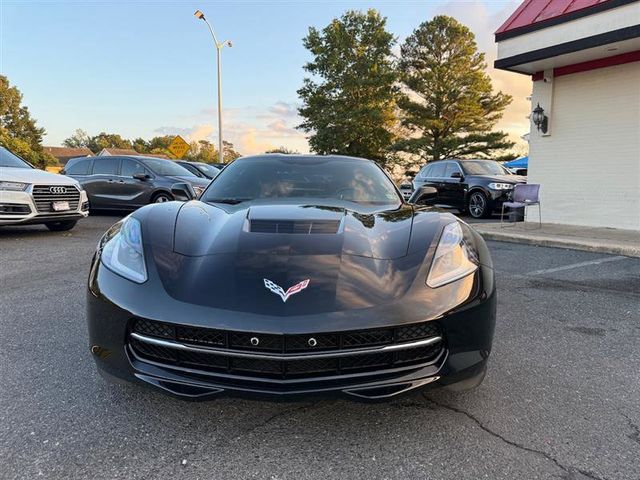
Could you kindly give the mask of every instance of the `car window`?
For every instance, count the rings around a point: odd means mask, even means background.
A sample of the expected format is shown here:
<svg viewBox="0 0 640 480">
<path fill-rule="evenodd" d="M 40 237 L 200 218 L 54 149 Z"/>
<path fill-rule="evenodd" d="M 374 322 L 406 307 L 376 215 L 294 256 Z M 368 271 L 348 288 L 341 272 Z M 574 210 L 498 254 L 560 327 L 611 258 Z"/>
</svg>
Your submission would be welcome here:
<svg viewBox="0 0 640 480">
<path fill-rule="evenodd" d="M 444 177 L 445 166 L 444 163 L 435 163 L 431 165 L 431 169 L 429 172 L 428 177 L 433 178 L 440 178 Z"/>
<path fill-rule="evenodd" d="M 219 169 L 213 166 L 206 164 L 202 163 L 198 163 L 194 165 L 196 168 L 205 174 L 207 174 L 213 177 L 215 177 L 220 171 Z"/>
<path fill-rule="evenodd" d="M 421 170 L 418 175 L 420 177 L 427 177 L 429 172 L 431 168 L 431 165 L 425 165 Z"/>
<path fill-rule="evenodd" d="M 5 148 L 0 146 L 0 167 L 25 168 L 29 169 L 33 168 L 19 157 L 11 152 Z"/>
<path fill-rule="evenodd" d="M 466 160 L 460 163 L 466 174 L 473 175 L 510 175 L 511 173 L 505 168 L 495 161 L 491 160 Z"/>
<path fill-rule="evenodd" d="M 132 176 L 135 174 L 142 174 L 146 173 L 143 165 L 136 161 L 131 159 L 122 159 L 121 170 L 121 176 Z"/>
<path fill-rule="evenodd" d="M 193 165 L 186 163 L 180 163 L 178 164 L 188 170 L 195 175 L 201 178 L 205 177 L 205 176 L 198 168 Z"/>
<path fill-rule="evenodd" d="M 92 159 L 84 159 L 73 163 L 69 166 L 65 168 L 65 174 L 72 175 L 85 175 L 89 174 Z"/>
<path fill-rule="evenodd" d="M 447 177 L 451 177 L 452 173 L 456 172 L 460 172 L 460 170 L 457 164 L 453 162 L 447 162 L 445 167 L 445 171 L 444 176 Z"/>
<path fill-rule="evenodd" d="M 358 159 L 291 156 L 266 156 L 264 157 L 246 157 L 227 166 L 205 192 L 203 201 L 215 202 L 224 199 L 234 199 L 239 200 L 273 198 L 329 198 L 371 205 L 398 205 L 400 198 L 392 182 L 375 163 Z"/>
<path fill-rule="evenodd" d="M 196 177 L 196 175 L 172 160 L 168 160 L 155 158 L 147 158 L 141 161 L 155 173 L 159 175 L 190 177 Z"/>
<path fill-rule="evenodd" d="M 118 164 L 120 160 L 116 158 L 107 158 L 104 157 L 100 158 L 96 158 L 94 162 L 93 169 L 93 175 L 99 174 L 116 175 L 117 173 Z"/>
</svg>

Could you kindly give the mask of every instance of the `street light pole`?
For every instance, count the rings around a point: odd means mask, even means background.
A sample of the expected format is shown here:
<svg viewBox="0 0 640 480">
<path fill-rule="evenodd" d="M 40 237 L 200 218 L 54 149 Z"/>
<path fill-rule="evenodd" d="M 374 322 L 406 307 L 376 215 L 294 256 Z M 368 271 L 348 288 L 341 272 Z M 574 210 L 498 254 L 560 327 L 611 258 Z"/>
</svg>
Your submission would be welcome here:
<svg viewBox="0 0 640 480">
<path fill-rule="evenodd" d="M 225 46 L 232 47 L 232 43 L 228 40 L 219 43 L 212 27 L 200 10 L 197 10 L 193 15 L 202 20 L 207 24 L 213 39 L 217 54 L 217 83 L 218 105 L 218 133 L 219 155 L 219 163 L 224 163 L 223 156 L 222 116 L 222 101 L 221 78 L 221 51 Z"/>
</svg>

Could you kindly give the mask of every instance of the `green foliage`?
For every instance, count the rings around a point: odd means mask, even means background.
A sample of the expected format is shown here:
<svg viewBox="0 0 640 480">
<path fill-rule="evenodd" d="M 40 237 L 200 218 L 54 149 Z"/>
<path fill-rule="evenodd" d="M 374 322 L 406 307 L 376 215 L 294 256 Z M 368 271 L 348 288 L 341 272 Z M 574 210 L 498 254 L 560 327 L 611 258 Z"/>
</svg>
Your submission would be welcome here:
<svg viewBox="0 0 640 480">
<path fill-rule="evenodd" d="M 472 32 L 453 18 L 446 16 L 436 16 L 432 20 L 422 23 L 405 41 L 401 48 L 399 71 L 403 94 L 399 102 L 402 113 L 401 122 L 408 134 L 395 145 L 397 149 L 417 156 L 424 161 L 448 158 L 489 157 L 493 152 L 507 149 L 513 146 L 504 132 L 491 131 L 511 101 L 511 97 L 500 92 L 493 94 L 491 80 L 485 71 L 486 65 L 484 54 L 479 52 Z"/>
<path fill-rule="evenodd" d="M 73 135 L 63 141 L 63 145 L 70 148 L 78 148 L 87 147 L 88 143 L 89 143 L 90 139 L 89 135 L 84 130 L 80 129 L 76 129 Z"/>
<path fill-rule="evenodd" d="M 233 144 L 229 142 L 223 140 L 223 157 L 224 163 L 230 163 L 236 159 L 242 156 L 239 152 L 236 151 Z"/>
<path fill-rule="evenodd" d="M 281 146 L 276 148 L 268 150 L 264 153 L 271 153 L 292 154 L 298 154 L 301 153 L 294 150 L 291 150 L 283 146 Z"/>
<path fill-rule="evenodd" d="M 341 154 L 364 157 L 384 163 L 389 146 L 394 142 L 393 126 L 396 121 L 395 108 L 397 94 L 395 69 L 391 57 L 391 49 L 395 42 L 393 35 L 386 31 L 386 19 L 372 8 L 368 12 L 348 11 L 340 19 L 335 19 L 321 31 L 311 27 L 303 45 L 313 54 L 313 60 L 303 67 L 313 77 L 304 79 L 303 87 L 297 91 L 304 103 L 298 112 L 304 119 L 299 128 L 310 134 L 309 143 L 312 150 L 321 154 Z"/>
<path fill-rule="evenodd" d="M 103 132 L 90 138 L 86 146 L 96 154 L 105 148 L 111 148 L 132 149 L 132 142 L 123 138 L 118 134 L 110 134 Z"/>
<path fill-rule="evenodd" d="M 185 160 L 202 162 L 207 163 L 217 163 L 218 159 L 218 155 L 217 150 L 211 142 L 204 140 L 190 143 L 190 149 L 184 157 Z"/>
<path fill-rule="evenodd" d="M 38 168 L 43 168 L 48 165 L 57 165 L 57 160 L 53 156 L 43 151 L 42 140 L 45 133 L 44 128 L 37 127 L 36 122 L 31 116 L 27 107 L 22 104 L 22 94 L 15 86 L 11 86 L 6 76 L 0 75 L 0 143 Z"/>
<path fill-rule="evenodd" d="M 191 142 L 189 151 L 185 156 L 185 160 L 202 162 L 207 163 L 219 163 L 218 151 L 211 142 L 205 140 L 201 140 L 197 142 Z M 242 155 L 235 150 L 233 143 L 222 140 L 224 148 L 223 153 L 223 159 L 224 163 L 229 163 Z"/>
</svg>

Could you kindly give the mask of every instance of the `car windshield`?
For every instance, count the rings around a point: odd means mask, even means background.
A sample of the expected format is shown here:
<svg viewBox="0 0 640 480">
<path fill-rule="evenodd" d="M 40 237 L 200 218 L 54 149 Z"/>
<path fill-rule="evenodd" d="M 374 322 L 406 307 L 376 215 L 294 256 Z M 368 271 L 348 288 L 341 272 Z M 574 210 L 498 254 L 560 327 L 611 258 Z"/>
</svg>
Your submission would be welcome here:
<svg viewBox="0 0 640 480">
<path fill-rule="evenodd" d="M 220 172 L 217 168 L 207 164 L 203 163 L 197 163 L 193 165 L 195 165 L 197 169 L 206 174 L 210 176 L 214 177 Z"/>
<path fill-rule="evenodd" d="M 0 167 L 23 168 L 32 169 L 33 167 L 16 155 L 12 153 L 4 147 L 0 146 Z"/>
<path fill-rule="evenodd" d="M 459 161 L 466 175 L 510 175 L 511 173 L 497 162 L 490 160 L 466 160 L 460 162 Z"/>
<path fill-rule="evenodd" d="M 304 157 L 300 156 L 282 157 L 266 157 L 245 158 L 229 165 L 219 174 L 206 191 L 203 201 L 234 203 L 254 199 L 277 198 L 326 198 L 344 200 L 367 205 L 398 205 L 401 201 L 393 184 L 378 166 L 369 161 L 342 157 Z"/>
<path fill-rule="evenodd" d="M 154 172 L 159 175 L 174 176 L 195 177 L 197 176 L 185 168 L 170 160 L 147 158 L 141 161 Z"/>
</svg>

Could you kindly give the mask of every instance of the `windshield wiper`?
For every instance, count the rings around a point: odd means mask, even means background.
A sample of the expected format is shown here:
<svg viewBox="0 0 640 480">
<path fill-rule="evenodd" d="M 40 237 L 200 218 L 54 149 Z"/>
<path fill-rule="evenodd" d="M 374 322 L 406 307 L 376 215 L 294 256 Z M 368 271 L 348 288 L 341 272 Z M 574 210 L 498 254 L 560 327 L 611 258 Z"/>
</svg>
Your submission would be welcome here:
<svg viewBox="0 0 640 480">
<path fill-rule="evenodd" d="M 215 198 L 213 199 L 207 199 L 206 201 L 210 203 L 220 203 L 233 205 L 241 203 L 245 201 L 248 201 L 252 199 L 250 198 Z"/>
</svg>

